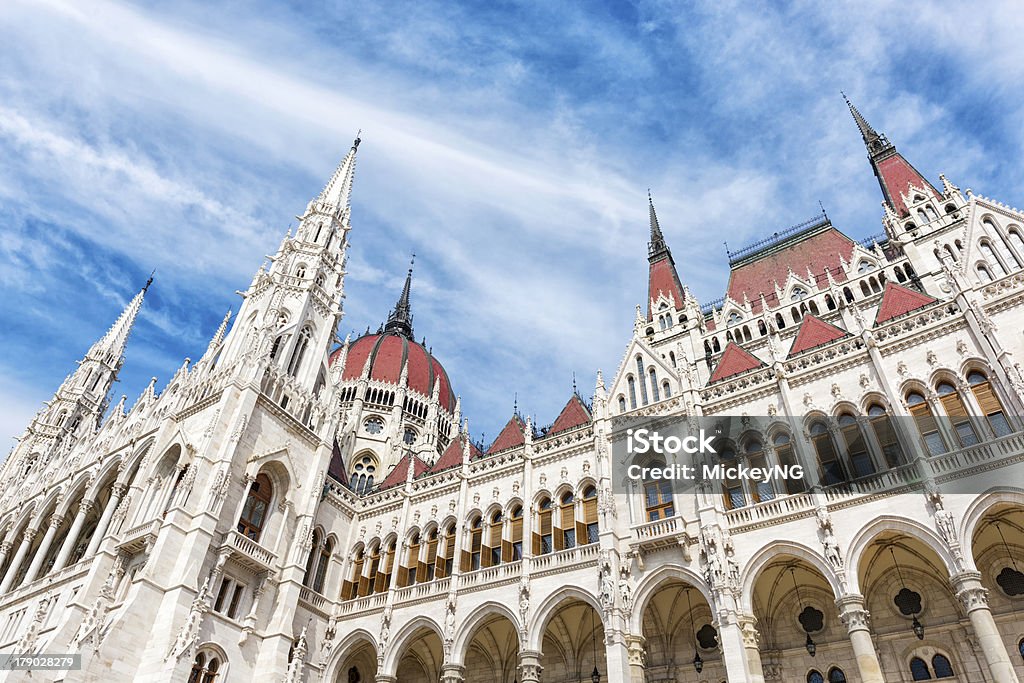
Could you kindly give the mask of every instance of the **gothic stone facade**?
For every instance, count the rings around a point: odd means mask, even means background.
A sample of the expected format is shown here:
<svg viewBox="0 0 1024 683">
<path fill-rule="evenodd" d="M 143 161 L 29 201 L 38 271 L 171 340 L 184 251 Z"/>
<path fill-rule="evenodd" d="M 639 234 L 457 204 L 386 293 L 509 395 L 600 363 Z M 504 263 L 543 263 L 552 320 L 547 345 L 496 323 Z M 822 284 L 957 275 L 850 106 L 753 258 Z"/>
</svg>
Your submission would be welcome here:
<svg viewBox="0 0 1024 683">
<path fill-rule="evenodd" d="M 0 652 L 81 653 L 81 670 L 8 673 L 10 680 L 120 681 L 551 682 L 787 681 L 1017 681 L 1024 672 L 1024 421 L 1024 375 L 1024 213 L 943 182 L 934 187 L 850 105 L 883 192 L 884 236 L 857 244 L 821 217 L 731 256 L 726 297 L 701 307 L 683 284 L 651 203 L 648 295 L 615 376 L 597 379 L 591 402 L 574 393 L 549 428 L 514 415 L 491 445 L 475 444 L 441 361 L 413 337 L 409 279 L 387 321 L 378 331 L 338 345 L 356 144 L 270 261 L 253 279 L 232 325 L 227 316 L 198 362 L 184 362 L 160 393 L 153 382 L 131 406 L 106 404 L 144 288 L 33 420 L 4 465 L 0 525 Z M 616 480 L 616 436 L 628 419 L 764 415 L 766 427 L 743 434 L 726 457 L 751 464 L 802 463 L 810 479 L 799 489 L 731 481 L 678 498 L 665 489 Z"/>
</svg>

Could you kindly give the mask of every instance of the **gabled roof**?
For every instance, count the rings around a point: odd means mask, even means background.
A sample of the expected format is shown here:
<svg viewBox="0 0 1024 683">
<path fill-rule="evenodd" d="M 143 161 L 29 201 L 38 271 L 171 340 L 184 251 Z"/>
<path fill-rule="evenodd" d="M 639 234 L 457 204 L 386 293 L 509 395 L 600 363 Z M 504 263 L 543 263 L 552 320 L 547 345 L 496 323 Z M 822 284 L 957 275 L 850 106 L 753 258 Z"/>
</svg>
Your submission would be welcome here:
<svg viewBox="0 0 1024 683">
<path fill-rule="evenodd" d="M 760 310 L 759 298 L 763 294 L 770 307 L 778 304 L 774 284 L 784 289 L 791 270 L 800 280 L 806 280 L 808 271 L 813 275 L 816 284 L 820 286 L 827 284 L 826 270 L 831 271 L 835 280 L 840 282 L 847 279 L 841 269 L 840 256 L 848 262 L 852 259 L 855 242 L 830 225 L 811 234 L 788 240 L 782 240 L 776 245 L 765 249 L 753 256 L 743 259 L 735 264 L 730 274 L 727 294 L 733 301 L 743 302 L 745 297 L 755 307 L 755 313 Z"/>
<path fill-rule="evenodd" d="M 653 319 L 652 301 L 656 302 L 661 295 L 673 298 L 675 310 L 682 310 L 684 302 L 684 293 L 674 263 L 670 255 L 666 254 L 664 258 L 649 264 L 648 321 Z"/>
<path fill-rule="evenodd" d="M 461 434 L 454 438 L 437 461 L 430 470 L 431 473 L 437 473 L 461 465 L 463 456 L 463 449 L 466 438 L 466 434 Z M 473 460 L 483 456 L 483 454 L 477 446 L 470 441 L 470 459 Z"/>
<path fill-rule="evenodd" d="M 577 394 L 573 393 L 569 400 L 559 415 L 554 422 L 548 433 L 551 434 L 571 429 L 590 422 L 592 418 L 590 412 Z"/>
<path fill-rule="evenodd" d="M 788 357 L 792 357 L 800 353 L 818 347 L 848 335 L 847 332 L 835 326 L 830 324 L 811 314 L 805 314 L 790 350 Z"/>
<path fill-rule="evenodd" d="M 726 347 L 709 381 L 711 383 L 759 367 L 765 367 L 764 363 L 734 342 L 729 342 Z"/>
<path fill-rule="evenodd" d="M 424 461 L 413 454 L 408 453 L 401 458 L 389 474 L 380 484 L 380 488 L 384 489 L 404 483 L 408 476 L 410 459 L 412 459 L 414 466 L 414 478 L 419 477 L 429 469 L 429 465 Z"/>
<path fill-rule="evenodd" d="M 875 318 L 875 326 L 879 325 L 918 309 L 936 301 L 936 299 L 925 294 L 915 291 L 889 281 L 885 287 L 880 305 Z"/>
<path fill-rule="evenodd" d="M 342 484 L 348 486 L 349 479 L 339 445 L 338 445 L 336 438 L 333 442 L 331 459 L 329 464 L 328 473 L 330 476 Z"/>
<path fill-rule="evenodd" d="M 876 171 L 884 196 L 898 216 L 909 216 L 909 211 L 903 200 L 903 196 L 912 194 L 911 186 L 918 188 L 938 199 L 940 195 L 924 177 L 898 152 L 876 162 Z"/>
<path fill-rule="evenodd" d="M 525 425 L 518 414 L 514 414 L 485 453 L 490 454 L 524 444 L 525 440 L 524 433 Z"/>
</svg>

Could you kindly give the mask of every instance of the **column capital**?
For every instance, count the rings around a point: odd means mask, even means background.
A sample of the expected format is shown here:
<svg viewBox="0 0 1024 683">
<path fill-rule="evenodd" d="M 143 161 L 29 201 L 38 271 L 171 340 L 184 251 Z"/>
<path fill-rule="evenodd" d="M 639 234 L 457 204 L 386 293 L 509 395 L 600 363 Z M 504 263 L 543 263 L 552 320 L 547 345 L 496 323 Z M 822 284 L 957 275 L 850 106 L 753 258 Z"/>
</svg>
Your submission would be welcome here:
<svg viewBox="0 0 1024 683">
<path fill-rule="evenodd" d="M 863 595 L 850 593 L 840 596 L 836 601 L 836 605 L 839 611 L 839 615 L 842 622 L 846 625 L 848 632 L 869 630 L 870 613 L 865 607 L 865 599 Z"/>
<path fill-rule="evenodd" d="M 979 609 L 988 609 L 987 590 L 982 584 L 980 571 L 962 571 L 950 577 L 950 581 L 957 597 L 961 602 L 967 614 Z"/>
<path fill-rule="evenodd" d="M 54 514 L 49 519 L 49 526 L 55 528 L 60 526 L 64 522 L 64 518 L 62 515 Z"/>
<path fill-rule="evenodd" d="M 383 674 L 377 674 L 375 678 L 375 683 L 398 683 L 397 677 Z"/>
<path fill-rule="evenodd" d="M 521 650 L 519 653 L 519 680 L 523 683 L 539 683 L 543 669 L 541 662 L 542 652 L 534 650 Z"/>
<path fill-rule="evenodd" d="M 646 652 L 645 647 L 646 639 L 642 636 L 630 634 L 625 636 L 625 641 L 627 646 L 629 663 L 632 666 L 637 666 L 644 667 L 646 663 Z"/>
<path fill-rule="evenodd" d="M 745 614 L 738 614 L 737 621 L 741 631 L 744 647 L 755 649 L 759 648 L 759 633 L 757 629 L 757 619 L 753 615 Z"/>
<path fill-rule="evenodd" d="M 111 496 L 119 498 L 123 497 L 129 486 L 125 483 L 116 483 L 116 482 L 110 486 Z"/>
<path fill-rule="evenodd" d="M 8 540 L 4 540 L 0 545 L 0 555 L 4 556 L 8 555 L 13 547 L 13 542 Z"/>
<path fill-rule="evenodd" d="M 465 667 L 461 665 L 452 663 L 442 665 L 441 670 L 440 683 L 464 683 L 464 677 Z"/>
<path fill-rule="evenodd" d="M 31 542 L 35 537 L 38 534 L 39 528 L 25 528 L 23 542 Z"/>
<path fill-rule="evenodd" d="M 79 503 L 78 514 L 85 515 L 89 513 L 97 504 L 95 500 L 83 498 Z"/>
</svg>

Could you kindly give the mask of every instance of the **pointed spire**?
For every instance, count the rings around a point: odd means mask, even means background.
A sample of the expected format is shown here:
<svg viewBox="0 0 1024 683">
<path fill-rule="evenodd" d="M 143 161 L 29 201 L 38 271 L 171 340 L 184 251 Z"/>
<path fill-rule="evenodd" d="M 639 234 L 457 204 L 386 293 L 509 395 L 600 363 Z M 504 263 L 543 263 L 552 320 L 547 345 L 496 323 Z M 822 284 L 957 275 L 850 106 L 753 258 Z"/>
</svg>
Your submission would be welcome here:
<svg viewBox="0 0 1024 683">
<path fill-rule="evenodd" d="M 339 208 L 345 208 L 349 206 L 356 162 L 356 152 L 361 141 L 360 137 L 361 129 L 357 135 L 349 151 L 335 171 L 332 177 L 318 197 L 318 201 Z"/>
<path fill-rule="evenodd" d="M 649 257 L 652 260 L 668 252 L 668 249 L 666 244 L 659 224 L 650 189 L 648 190 L 650 226 Z"/>
<path fill-rule="evenodd" d="M 842 96 L 846 102 L 862 136 L 862 138 L 868 150 L 869 156 L 873 157 L 883 152 L 893 149 L 893 145 L 889 142 L 885 135 L 877 133 L 845 94 L 841 91 Z"/>
<path fill-rule="evenodd" d="M 232 316 L 233 312 L 229 309 L 222 320 L 210 342 L 206 351 L 200 361 L 201 362 L 207 361 L 215 355 L 220 348 L 224 340 L 228 324 Z"/>
<path fill-rule="evenodd" d="M 413 319 L 410 302 L 411 283 L 415 254 L 413 254 L 401 294 L 394 308 L 389 315 L 383 329 L 384 333 L 392 333 L 413 341 L 413 329 L 412 325 Z"/>
<path fill-rule="evenodd" d="M 106 357 L 110 363 L 117 365 L 122 357 L 131 331 L 137 317 L 146 293 L 153 280 L 152 274 L 144 286 L 128 304 L 118 318 L 103 337 L 94 344 L 89 353 L 90 356 Z"/>
</svg>

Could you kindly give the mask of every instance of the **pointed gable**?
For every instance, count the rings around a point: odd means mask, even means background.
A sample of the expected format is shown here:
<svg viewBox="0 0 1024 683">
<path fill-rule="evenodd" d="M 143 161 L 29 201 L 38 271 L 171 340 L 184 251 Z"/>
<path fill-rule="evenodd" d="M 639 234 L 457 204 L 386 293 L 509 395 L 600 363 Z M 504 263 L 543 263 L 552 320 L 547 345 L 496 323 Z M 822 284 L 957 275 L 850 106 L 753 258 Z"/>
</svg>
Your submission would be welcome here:
<svg viewBox="0 0 1024 683">
<path fill-rule="evenodd" d="M 487 451 L 488 455 L 494 453 L 521 445 L 525 443 L 524 430 L 525 426 L 518 414 L 515 414 L 504 427 Z"/>
<path fill-rule="evenodd" d="M 745 350 L 734 342 L 729 342 L 726 347 L 709 381 L 711 383 L 756 368 L 766 366 L 763 362 Z"/>
<path fill-rule="evenodd" d="M 925 294 L 915 291 L 889 281 L 885 287 L 882 299 L 875 320 L 875 326 L 879 325 L 918 309 L 936 301 L 936 299 Z"/>
<path fill-rule="evenodd" d="M 454 438 L 441 456 L 430 470 L 431 473 L 436 473 L 462 465 L 463 453 L 463 448 L 467 438 L 465 434 L 461 434 Z M 477 446 L 470 441 L 469 445 L 470 451 L 470 460 L 476 459 L 484 455 Z"/>
<path fill-rule="evenodd" d="M 675 311 L 683 309 L 684 296 L 681 284 L 673 260 L 669 254 L 663 258 L 650 264 L 649 275 L 648 320 L 653 320 L 652 302 L 656 302 L 662 295 L 673 299 Z"/>
<path fill-rule="evenodd" d="M 429 469 L 429 465 L 424 461 L 413 454 L 408 453 L 401 458 L 392 470 L 380 485 L 381 489 L 389 488 L 404 483 L 407 479 L 411 460 L 414 466 L 413 474 L 415 479 L 420 476 Z"/>
<path fill-rule="evenodd" d="M 814 315 L 806 314 L 802 321 L 796 337 L 791 347 L 788 357 L 792 357 L 800 353 L 826 344 L 846 336 L 847 332 L 822 320 Z"/>
<path fill-rule="evenodd" d="M 568 402 L 554 422 L 548 433 L 551 434 L 567 430 L 581 425 L 588 424 L 591 420 L 590 412 L 577 394 L 573 393 Z"/>
<path fill-rule="evenodd" d="M 906 216 L 910 213 L 903 199 L 904 194 L 908 196 L 915 192 L 911 188 L 917 188 L 937 199 L 941 196 L 924 177 L 899 153 L 895 153 L 876 162 L 877 175 L 884 195 L 892 209 L 900 216 Z"/>
<path fill-rule="evenodd" d="M 328 473 L 332 478 L 344 485 L 348 487 L 349 480 L 344 461 L 339 445 L 336 439 L 333 442 L 331 459 L 329 464 Z"/>
</svg>

